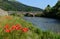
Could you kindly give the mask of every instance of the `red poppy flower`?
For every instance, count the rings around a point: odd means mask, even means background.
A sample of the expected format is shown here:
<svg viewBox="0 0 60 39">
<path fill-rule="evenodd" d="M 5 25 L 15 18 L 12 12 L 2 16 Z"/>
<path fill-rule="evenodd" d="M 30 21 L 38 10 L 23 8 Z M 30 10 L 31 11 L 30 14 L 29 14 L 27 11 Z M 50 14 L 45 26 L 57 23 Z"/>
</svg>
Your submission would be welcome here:
<svg viewBox="0 0 60 39">
<path fill-rule="evenodd" d="M 22 28 L 22 27 L 19 26 L 14 29 L 19 30 Z"/>
<path fill-rule="evenodd" d="M 28 30 L 28 28 L 23 28 L 22 30 L 23 32 L 27 32 Z"/>
<path fill-rule="evenodd" d="M 17 24 L 14 26 L 16 26 L 16 30 L 20 30 L 22 28 L 21 25 Z"/>
<path fill-rule="evenodd" d="M 11 27 L 11 30 L 20 30 L 22 28 L 19 26 L 15 26 L 15 25 Z"/>
<path fill-rule="evenodd" d="M 9 28 L 9 24 L 6 24 L 4 28 L 7 29 Z"/>
<path fill-rule="evenodd" d="M 17 26 L 17 27 L 22 25 L 19 24 L 14 25 Z"/>
<path fill-rule="evenodd" d="M 12 32 L 8 29 L 6 29 L 5 32 L 9 33 Z"/>
<path fill-rule="evenodd" d="M 16 26 L 21 26 L 18 24 L 16 24 Z"/>
<path fill-rule="evenodd" d="M 16 26 L 15 25 L 11 27 L 11 30 L 15 30 Z"/>
</svg>

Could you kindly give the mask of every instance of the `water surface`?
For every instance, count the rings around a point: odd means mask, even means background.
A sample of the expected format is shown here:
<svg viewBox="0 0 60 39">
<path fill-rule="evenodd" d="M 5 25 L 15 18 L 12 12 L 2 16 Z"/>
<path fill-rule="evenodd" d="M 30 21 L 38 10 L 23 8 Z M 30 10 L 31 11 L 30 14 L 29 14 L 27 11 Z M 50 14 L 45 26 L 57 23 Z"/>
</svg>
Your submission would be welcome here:
<svg viewBox="0 0 60 39">
<path fill-rule="evenodd" d="M 29 22 L 31 22 L 35 25 L 43 30 L 49 30 L 55 32 L 60 32 L 60 20 L 48 18 L 36 17 L 24 17 L 25 20 Z"/>
</svg>

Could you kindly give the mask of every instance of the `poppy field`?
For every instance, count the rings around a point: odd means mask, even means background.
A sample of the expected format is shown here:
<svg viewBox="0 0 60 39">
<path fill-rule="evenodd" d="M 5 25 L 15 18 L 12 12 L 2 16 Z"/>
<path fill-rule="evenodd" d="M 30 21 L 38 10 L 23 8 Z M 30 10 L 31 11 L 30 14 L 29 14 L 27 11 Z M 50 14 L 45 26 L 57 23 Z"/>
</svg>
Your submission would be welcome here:
<svg viewBox="0 0 60 39">
<path fill-rule="evenodd" d="M 12 16 L 0 16 L 0 39 L 60 39 L 60 34 L 55 33 L 48 31 L 42 31 L 41 29 L 37 28 L 35 27 L 37 26 L 35 26 L 31 23 L 27 21 L 27 23 L 22 17 Z"/>
</svg>

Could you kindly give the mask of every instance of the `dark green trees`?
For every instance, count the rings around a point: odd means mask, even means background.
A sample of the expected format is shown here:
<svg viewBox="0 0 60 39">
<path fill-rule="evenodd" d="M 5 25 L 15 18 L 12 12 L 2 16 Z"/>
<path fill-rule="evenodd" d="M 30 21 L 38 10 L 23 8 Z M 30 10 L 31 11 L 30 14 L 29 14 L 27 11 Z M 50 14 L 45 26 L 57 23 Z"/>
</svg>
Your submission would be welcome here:
<svg viewBox="0 0 60 39">
<path fill-rule="evenodd" d="M 28 6 L 17 1 L 13 0 L 0 0 L 0 8 L 4 9 L 2 10 L 11 11 L 42 11 L 42 9 L 34 7 Z"/>
<path fill-rule="evenodd" d="M 56 8 L 56 18 L 57 16 L 60 20 L 60 1 L 58 1 L 54 8 Z"/>
<path fill-rule="evenodd" d="M 51 8 L 50 5 L 47 5 L 47 6 L 43 12 L 44 12 L 44 16 L 49 17 L 51 15 L 50 10 L 51 12 Z"/>
<path fill-rule="evenodd" d="M 52 12 L 55 16 L 53 17 L 58 18 L 60 19 L 60 2 L 59 0 L 53 8 L 52 6 Z"/>
<path fill-rule="evenodd" d="M 55 6 L 51 7 L 50 6 L 50 5 L 47 6 L 44 11 L 43 16 L 46 17 L 56 18 L 60 19 L 60 1 L 58 1 Z"/>
</svg>

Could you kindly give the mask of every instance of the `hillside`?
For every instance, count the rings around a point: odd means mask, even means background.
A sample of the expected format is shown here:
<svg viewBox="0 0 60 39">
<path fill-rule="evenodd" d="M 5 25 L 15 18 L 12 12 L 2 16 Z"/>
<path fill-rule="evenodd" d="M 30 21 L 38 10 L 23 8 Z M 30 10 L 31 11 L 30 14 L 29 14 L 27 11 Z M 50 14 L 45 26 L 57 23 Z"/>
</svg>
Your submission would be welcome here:
<svg viewBox="0 0 60 39">
<path fill-rule="evenodd" d="M 60 6 L 60 1 L 58 1 L 54 7 L 54 8 L 58 9 Z"/>
<path fill-rule="evenodd" d="M 59 18 L 60 20 L 60 1 L 58 1 L 54 7 L 52 9 L 52 13 L 54 13 L 56 18 Z"/>
<path fill-rule="evenodd" d="M 59 0 L 53 8 L 56 10 L 57 13 L 60 9 L 60 1 Z"/>
<path fill-rule="evenodd" d="M 14 2 L 5 0 L 2 1 L 0 0 L 0 8 L 4 9 L 2 10 L 11 11 L 42 11 L 42 9 L 38 8 L 25 5 L 19 2 L 15 1 Z"/>
<path fill-rule="evenodd" d="M 52 7 L 50 5 L 46 5 L 48 6 L 46 7 L 43 14 L 41 15 L 44 17 L 53 18 L 60 19 L 60 1 L 56 1 L 58 2 Z"/>
</svg>

